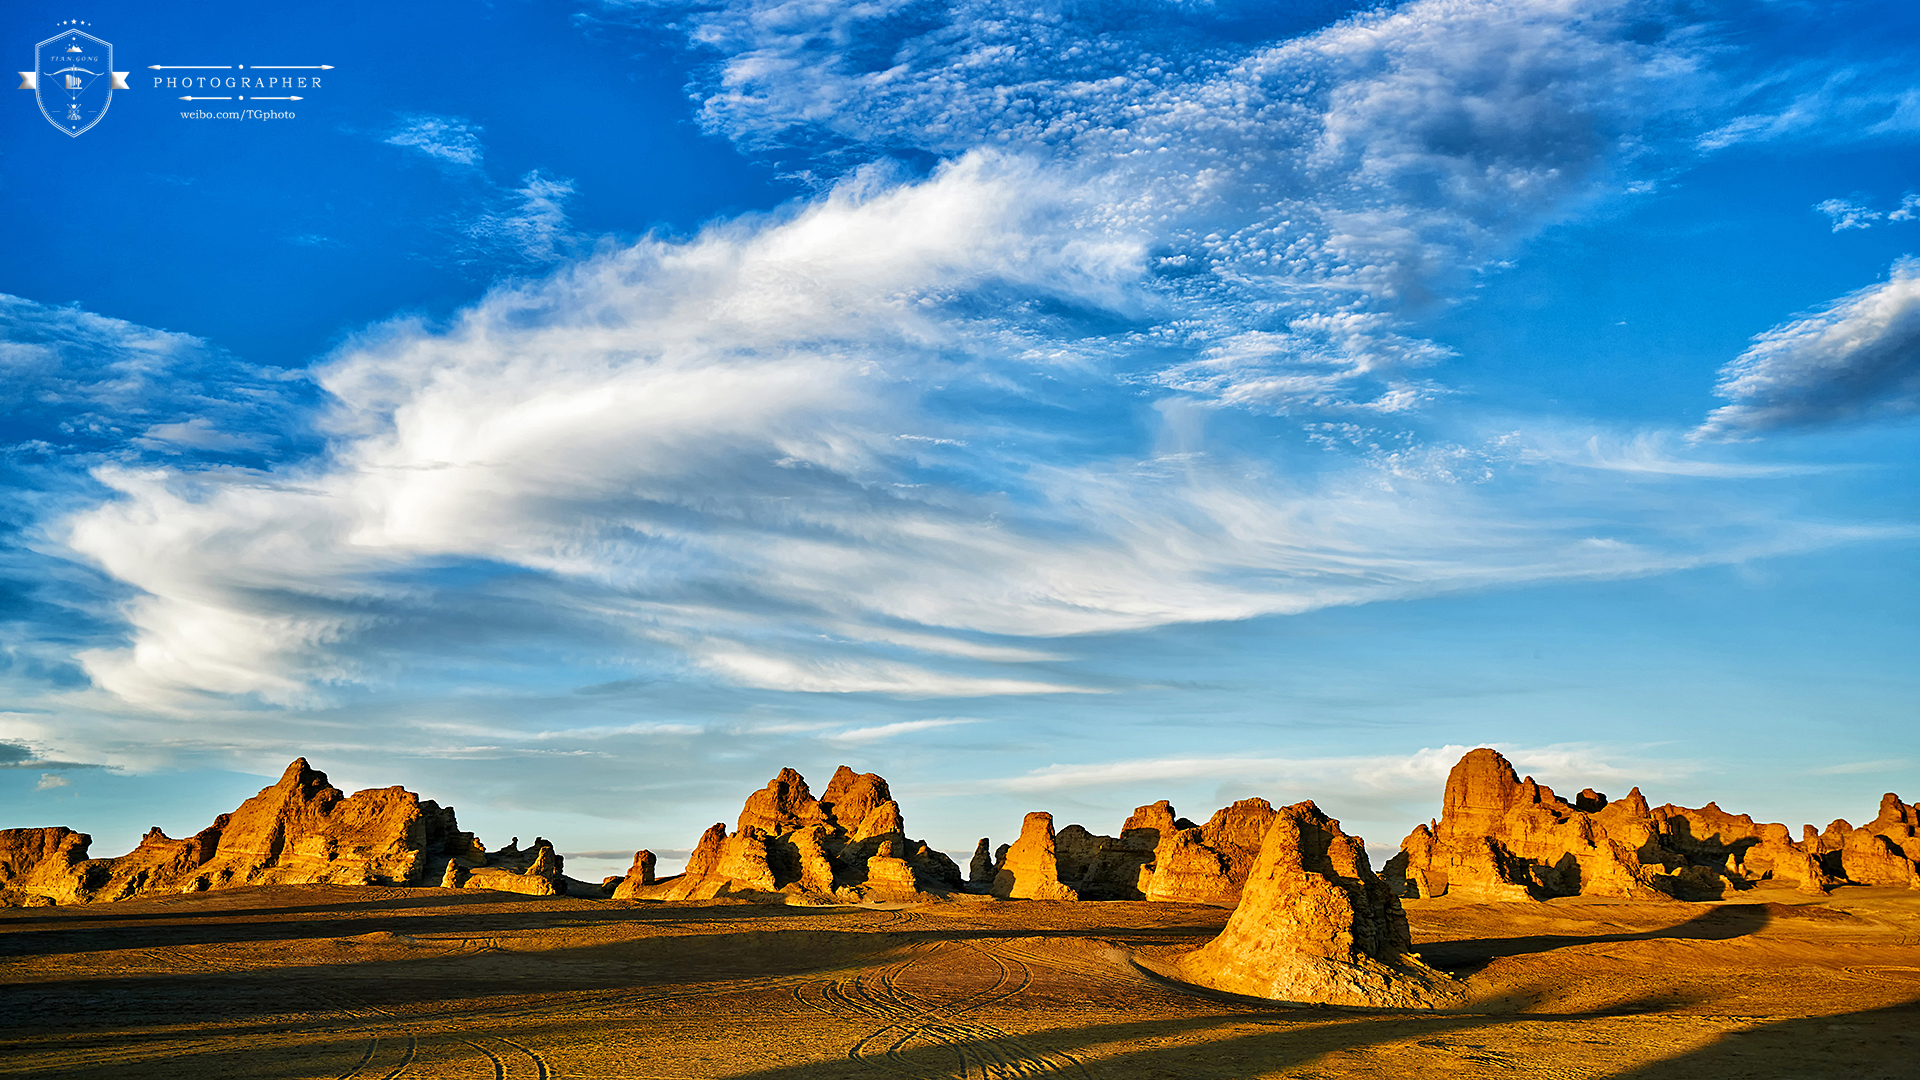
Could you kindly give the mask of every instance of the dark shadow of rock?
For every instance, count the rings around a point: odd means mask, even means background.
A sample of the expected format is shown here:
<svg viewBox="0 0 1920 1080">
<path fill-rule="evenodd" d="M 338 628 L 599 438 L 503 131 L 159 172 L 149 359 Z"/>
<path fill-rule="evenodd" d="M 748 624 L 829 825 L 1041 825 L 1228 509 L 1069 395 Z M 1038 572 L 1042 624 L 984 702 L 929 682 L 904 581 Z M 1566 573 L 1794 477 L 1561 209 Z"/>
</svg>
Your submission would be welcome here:
<svg viewBox="0 0 1920 1080">
<path fill-rule="evenodd" d="M 1457 976 L 1476 973 L 1497 959 L 1592 944 L 1670 939 L 1691 940 L 1726 940 L 1750 935 L 1764 929 L 1781 913 L 1805 910 L 1788 905 L 1750 903 L 1717 905 L 1675 926 L 1642 932 L 1590 935 L 1532 935 L 1503 938 L 1424 943 L 1418 949 L 1428 965 Z M 1818 908 L 1840 918 L 1851 917 L 1832 909 Z"/>
</svg>

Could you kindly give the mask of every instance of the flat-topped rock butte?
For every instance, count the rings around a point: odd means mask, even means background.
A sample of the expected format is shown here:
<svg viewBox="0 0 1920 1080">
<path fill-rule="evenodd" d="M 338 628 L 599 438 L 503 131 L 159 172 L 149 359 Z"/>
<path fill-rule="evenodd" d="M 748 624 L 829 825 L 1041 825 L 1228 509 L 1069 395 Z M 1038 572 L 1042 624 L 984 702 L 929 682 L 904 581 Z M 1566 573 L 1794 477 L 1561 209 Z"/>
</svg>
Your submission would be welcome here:
<svg viewBox="0 0 1920 1080">
<path fill-rule="evenodd" d="M 127 856 L 91 859 L 86 835 L 58 825 L 0 832 L 0 1071 L 83 1076 L 875 1076 L 1375 1076 L 1414 1070 L 1475 1073 L 1545 1067 L 1568 1076 L 1743 1076 L 1912 1075 L 1910 1033 L 1920 1029 L 1920 814 L 1890 793 L 1867 824 L 1791 830 L 1708 805 L 1696 810 L 1585 790 L 1571 802 L 1480 749 L 1452 769 L 1436 819 L 1417 828 L 1377 875 L 1363 845 L 1312 804 L 1241 800 L 1195 825 L 1164 801 L 1139 807 L 1111 837 L 1036 810 L 1006 844 L 981 838 L 966 868 L 907 834 L 903 810 L 884 778 L 841 767 L 819 796 L 790 768 L 748 797 L 735 823 L 706 830 L 682 874 L 660 878 L 646 849 L 626 875 L 595 884 L 569 879 L 548 840 L 488 849 L 445 808 L 397 787 L 343 794 L 301 758 L 261 793 L 183 841 L 153 831 Z"/>
</svg>

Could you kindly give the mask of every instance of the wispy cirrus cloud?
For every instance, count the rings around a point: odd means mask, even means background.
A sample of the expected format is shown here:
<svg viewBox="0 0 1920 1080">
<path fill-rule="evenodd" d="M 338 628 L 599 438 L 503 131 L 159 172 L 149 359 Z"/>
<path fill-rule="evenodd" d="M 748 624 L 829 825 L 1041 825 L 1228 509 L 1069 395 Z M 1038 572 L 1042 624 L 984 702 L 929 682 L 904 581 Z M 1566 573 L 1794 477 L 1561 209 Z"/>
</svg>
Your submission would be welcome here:
<svg viewBox="0 0 1920 1080">
<path fill-rule="evenodd" d="M 1038 792 L 1196 779 L 1258 781 L 1280 785 L 1321 784 L 1387 791 L 1432 792 L 1443 785 L 1450 770 L 1473 746 L 1449 745 L 1423 748 L 1411 754 L 1290 758 L 1253 756 L 1170 757 L 1083 764 L 1054 764 L 1017 775 L 983 782 L 983 786 L 1011 791 Z M 1507 756 L 1517 770 L 1550 785 L 1679 778 L 1698 770 L 1693 763 L 1665 761 L 1620 750 L 1580 744 L 1560 744 L 1536 747 L 1500 743 L 1492 747 Z"/>
<path fill-rule="evenodd" d="M 72 307 L 51 306 L 0 293 L 0 414 L 9 444 L 35 443 L 64 454 L 126 460 L 181 447 L 196 451 L 242 455 L 241 460 L 260 461 L 260 452 L 311 447 L 300 420 L 316 398 L 305 372 L 269 369 L 239 361 L 193 335 L 147 327 Z"/>
<path fill-rule="evenodd" d="M 825 736 L 828 741 L 853 744 L 883 741 L 902 735 L 929 730 L 981 723 L 981 720 L 965 718 L 938 718 L 909 721 L 904 721 L 852 728 Z"/>
<path fill-rule="evenodd" d="M 565 204 L 576 193 L 572 181 L 550 177 L 535 169 L 522 176 L 518 186 L 498 199 L 498 206 L 481 211 L 464 228 L 471 242 L 470 255 L 495 261 L 506 258 L 542 264 L 558 262 L 582 245 L 582 238 L 570 227 Z"/>
<path fill-rule="evenodd" d="M 483 167 L 485 154 L 482 140 L 483 128 L 464 118 L 431 114 L 417 113 L 402 116 L 394 127 L 385 133 L 383 140 L 386 144 L 417 153 L 440 165 L 462 169 L 478 170 Z"/>
<path fill-rule="evenodd" d="M 1836 198 L 1822 201 L 1813 208 L 1830 219 L 1832 231 L 1836 233 L 1854 229 L 1869 229 L 1876 222 L 1884 220 L 1885 214 L 1854 201 Z"/>
<path fill-rule="evenodd" d="M 1920 90 L 1912 85 L 1909 61 L 1836 63 L 1829 59 L 1774 65 L 1737 90 L 1744 106 L 1737 115 L 1698 137 L 1698 145 L 1713 152 L 1745 144 L 1762 144 L 1798 141 L 1831 144 L 1912 137 L 1920 128 Z M 1822 16 L 1814 9 L 1805 9 L 1814 19 Z"/>
<path fill-rule="evenodd" d="M 384 136 L 382 142 L 425 157 L 479 190 L 468 189 L 467 204 L 449 226 L 456 260 L 472 265 L 532 264 L 538 267 L 560 261 L 584 244 L 570 224 L 566 207 L 576 190 L 573 181 L 533 169 L 512 184 L 494 182 L 485 170 L 484 128 L 465 118 L 432 114 L 406 114 Z"/>
<path fill-rule="evenodd" d="M 1851 762 L 1821 767 L 1810 770 L 1813 774 L 1822 776 L 1865 775 L 1899 772 L 1913 765 L 1912 759 L 1904 758 L 1893 759 L 1879 759 Z"/>
</svg>

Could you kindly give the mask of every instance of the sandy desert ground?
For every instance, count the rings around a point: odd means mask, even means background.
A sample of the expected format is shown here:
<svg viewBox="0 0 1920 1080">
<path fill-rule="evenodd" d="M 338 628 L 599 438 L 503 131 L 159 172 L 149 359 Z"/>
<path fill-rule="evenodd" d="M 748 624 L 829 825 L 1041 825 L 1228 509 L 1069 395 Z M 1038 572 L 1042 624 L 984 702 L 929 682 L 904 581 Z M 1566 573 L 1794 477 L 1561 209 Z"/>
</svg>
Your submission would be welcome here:
<svg viewBox="0 0 1920 1080">
<path fill-rule="evenodd" d="M 1194 991 L 1143 973 L 1132 957 L 1165 958 L 1209 940 L 1229 914 L 1222 908 L 1170 904 L 959 901 L 897 908 L 789 908 L 720 902 L 679 905 L 523 898 L 488 892 L 310 886 L 257 888 L 83 907 L 0 910 L 0 1074 L 108 1078 L 606 1078 L 1067 1077 L 1170 1078 L 1493 1076 L 1664 1078 L 1920 1077 L 1920 891 L 1857 887 L 1821 899 L 1764 887 L 1714 905 L 1566 899 L 1540 904 L 1406 903 L 1423 956 L 1462 979 L 1474 1002 L 1461 1012 L 1429 1014 L 1291 1007 Z"/>
</svg>

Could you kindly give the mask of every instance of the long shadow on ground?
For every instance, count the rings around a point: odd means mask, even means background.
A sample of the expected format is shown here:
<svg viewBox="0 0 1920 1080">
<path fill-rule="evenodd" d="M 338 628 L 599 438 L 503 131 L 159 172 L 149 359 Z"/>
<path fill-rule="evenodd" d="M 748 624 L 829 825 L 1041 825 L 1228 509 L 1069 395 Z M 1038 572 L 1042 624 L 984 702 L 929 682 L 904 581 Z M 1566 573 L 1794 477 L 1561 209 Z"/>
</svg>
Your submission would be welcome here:
<svg viewBox="0 0 1920 1080">
<path fill-rule="evenodd" d="M 1729 1034 L 1699 1050 L 1616 1074 L 1613 1080 L 1799 1080 L 1809 1077 L 1844 1077 L 1848 1080 L 1912 1080 L 1920 1075 L 1920 998 L 1903 1004 L 1841 1014 L 1785 1020 Z"/>
<path fill-rule="evenodd" d="M 1775 917 L 1779 904 L 1722 904 L 1674 926 L 1638 932 L 1589 935 L 1536 935 L 1423 943 L 1418 948 L 1423 959 L 1432 966 L 1455 975 L 1470 975 L 1483 969 L 1495 959 L 1592 944 L 1670 939 L 1691 940 L 1725 940 L 1746 936 L 1765 929 Z"/>
</svg>

